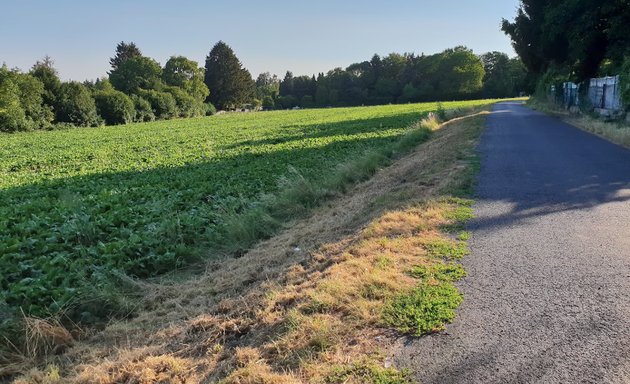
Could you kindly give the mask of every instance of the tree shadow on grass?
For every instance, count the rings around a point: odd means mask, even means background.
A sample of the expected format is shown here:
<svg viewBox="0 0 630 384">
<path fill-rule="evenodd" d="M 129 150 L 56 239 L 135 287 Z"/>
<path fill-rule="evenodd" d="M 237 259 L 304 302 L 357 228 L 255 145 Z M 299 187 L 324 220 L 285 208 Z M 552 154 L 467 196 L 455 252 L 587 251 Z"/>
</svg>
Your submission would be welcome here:
<svg viewBox="0 0 630 384">
<path fill-rule="evenodd" d="M 245 146 L 250 147 L 254 147 L 262 145 L 274 145 L 297 141 L 302 141 L 306 139 L 318 139 L 341 135 L 348 136 L 362 135 L 382 131 L 388 129 L 395 129 L 404 128 L 426 115 L 426 113 L 412 112 L 389 116 L 366 119 L 357 119 L 308 125 L 302 125 L 286 126 L 282 128 L 286 134 L 266 139 L 254 140 L 242 140 L 229 145 L 222 147 L 228 149 L 236 148 Z"/>
</svg>

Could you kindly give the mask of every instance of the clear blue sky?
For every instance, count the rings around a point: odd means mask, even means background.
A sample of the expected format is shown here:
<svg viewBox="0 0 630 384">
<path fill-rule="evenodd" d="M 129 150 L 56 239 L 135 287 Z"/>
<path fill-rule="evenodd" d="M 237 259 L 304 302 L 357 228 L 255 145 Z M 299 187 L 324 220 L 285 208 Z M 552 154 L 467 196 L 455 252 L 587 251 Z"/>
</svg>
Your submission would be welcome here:
<svg viewBox="0 0 630 384">
<path fill-rule="evenodd" d="M 26 70 L 37 60 L 48 54 L 53 58 L 63 79 L 84 80 L 103 76 L 109 68 L 108 60 L 113 54 L 116 44 L 121 41 L 134 41 L 145 55 L 155 58 L 162 64 L 172 55 L 184 55 L 203 64 L 206 55 L 217 40 L 223 40 L 232 47 L 245 66 L 255 76 L 267 70 L 282 77 L 287 70 L 292 70 L 296 75 L 318 73 L 368 59 L 375 53 L 383 55 L 393 52 L 435 53 L 457 45 L 465 45 L 479 53 L 495 50 L 514 55 L 509 40 L 500 30 L 501 17 L 513 18 L 519 0 L 439 0 L 341 1 L 337 0 L 301 1 L 275 0 L 261 1 L 237 0 L 220 2 L 196 0 L 109 0 L 105 1 L 77 0 L 20 0 L 3 3 L 0 19 L 0 63 Z"/>
</svg>

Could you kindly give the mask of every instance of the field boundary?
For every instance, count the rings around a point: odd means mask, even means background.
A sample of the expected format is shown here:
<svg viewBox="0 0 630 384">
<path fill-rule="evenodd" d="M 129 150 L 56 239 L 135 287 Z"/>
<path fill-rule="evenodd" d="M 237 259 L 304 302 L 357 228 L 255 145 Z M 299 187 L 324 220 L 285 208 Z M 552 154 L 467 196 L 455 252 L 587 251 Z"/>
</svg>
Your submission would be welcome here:
<svg viewBox="0 0 630 384">
<path fill-rule="evenodd" d="M 404 325 L 414 324 L 415 309 L 406 305 L 418 299 L 423 287 L 436 287 L 436 298 L 448 296 L 451 307 L 458 302 L 457 293 L 449 288 L 450 283 L 463 275 L 455 260 L 466 253 L 464 242 L 468 235 L 461 228 L 461 222 L 469 216 L 469 202 L 453 197 L 470 188 L 475 165 L 474 147 L 483 125 L 483 113 L 473 117 L 454 120 L 438 130 L 435 124 L 433 137 L 406 155 L 399 154 L 395 166 L 375 169 L 373 178 L 348 189 L 347 193 L 332 196 L 305 219 L 297 220 L 274 237 L 257 245 L 241 257 L 209 265 L 205 275 L 182 283 L 148 284 L 142 310 L 136 318 L 126 322 L 115 322 L 93 338 L 79 340 L 62 357 L 48 356 L 48 366 L 26 377 L 60 374 L 73 382 L 90 382 L 97 378 L 103 383 L 130 380 L 140 373 L 175 382 L 204 378 L 212 381 L 222 379 L 226 383 L 266 382 L 283 383 L 309 381 L 318 375 L 327 382 L 408 382 L 408 375 L 383 366 L 388 324 L 408 332 L 419 334 L 439 329 L 453 315 L 449 310 L 414 331 Z M 390 313 L 403 322 L 391 322 L 379 314 L 391 302 Z"/>
</svg>

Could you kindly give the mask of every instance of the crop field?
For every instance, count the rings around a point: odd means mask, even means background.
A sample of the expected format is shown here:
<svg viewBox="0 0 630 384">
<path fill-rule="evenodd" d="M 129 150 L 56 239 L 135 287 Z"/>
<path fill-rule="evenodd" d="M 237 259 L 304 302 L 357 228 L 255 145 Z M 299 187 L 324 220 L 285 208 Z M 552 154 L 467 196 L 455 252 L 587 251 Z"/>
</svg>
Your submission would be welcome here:
<svg viewBox="0 0 630 384">
<path fill-rule="evenodd" d="M 283 179 L 297 175 L 315 183 L 333 175 L 340 165 L 364 155 L 367 151 L 388 146 L 395 142 L 423 115 L 437 108 L 435 103 L 221 115 L 205 118 L 165 121 L 122 126 L 0 135 L 0 313 L 16 313 L 19 307 L 27 314 L 43 316 L 81 304 L 77 319 L 88 321 L 110 309 L 96 298 L 110 288 L 112 276 L 151 277 L 183 267 L 192 261 L 214 256 L 212 251 L 222 240 L 218 235 L 226 220 L 256 209 L 260 203 L 283 188 Z M 482 106 L 491 100 L 443 103 L 446 109 Z"/>
</svg>

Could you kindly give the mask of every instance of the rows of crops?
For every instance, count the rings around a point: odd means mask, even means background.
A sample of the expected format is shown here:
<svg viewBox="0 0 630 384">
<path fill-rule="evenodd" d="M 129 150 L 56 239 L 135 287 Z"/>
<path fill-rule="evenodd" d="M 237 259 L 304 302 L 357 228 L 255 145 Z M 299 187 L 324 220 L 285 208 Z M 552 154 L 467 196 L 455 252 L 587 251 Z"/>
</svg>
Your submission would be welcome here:
<svg viewBox="0 0 630 384">
<path fill-rule="evenodd" d="M 309 180 L 319 180 L 332 172 L 339 164 L 359 156 L 367 150 L 392 143 L 421 115 L 437 107 L 434 103 L 387 106 L 224 115 L 205 118 L 137 124 L 115 127 L 0 135 L 0 308 L 0 312 L 14 311 L 21 307 L 26 313 L 45 315 L 105 287 L 108 275 L 114 271 L 137 277 L 153 276 L 183 266 L 192 259 L 208 256 L 216 231 L 226 217 L 246 210 L 263 195 L 277 192 L 279 179 L 292 167 Z M 487 104 L 487 101 L 444 103 L 447 108 Z"/>
</svg>

